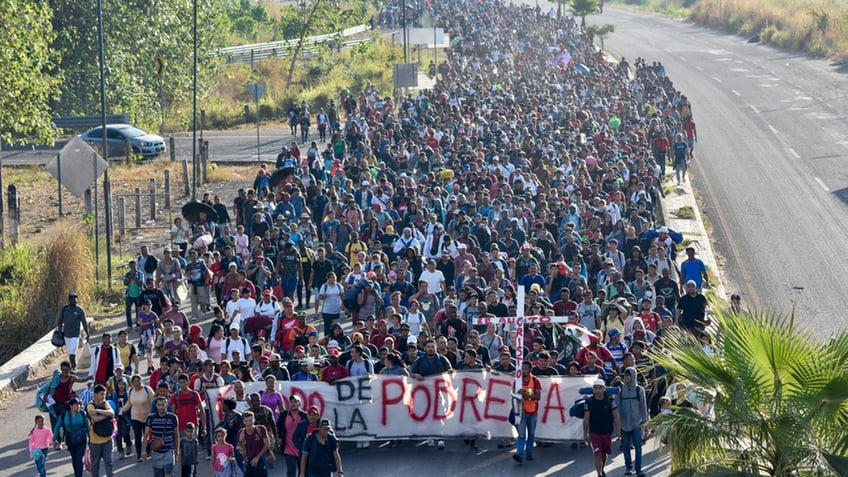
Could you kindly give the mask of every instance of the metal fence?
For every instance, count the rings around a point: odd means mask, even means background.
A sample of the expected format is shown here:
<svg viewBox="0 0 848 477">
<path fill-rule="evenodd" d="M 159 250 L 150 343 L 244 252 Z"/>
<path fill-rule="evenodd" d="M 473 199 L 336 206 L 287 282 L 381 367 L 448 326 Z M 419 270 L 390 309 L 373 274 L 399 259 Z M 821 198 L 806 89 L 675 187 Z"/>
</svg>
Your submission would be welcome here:
<svg viewBox="0 0 848 477">
<path fill-rule="evenodd" d="M 212 54 L 216 56 L 224 56 L 228 63 L 248 63 L 272 57 L 284 57 L 293 53 L 299 41 L 298 39 L 280 41 L 245 45 L 215 50 Z M 370 42 L 370 38 L 364 38 L 341 41 L 347 38 L 362 34 L 370 30 L 369 25 L 360 25 L 337 32 L 305 38 L 301 54 L 315 53 L 320 45 L 338 41 L 341 48 Z"/>
</svg>

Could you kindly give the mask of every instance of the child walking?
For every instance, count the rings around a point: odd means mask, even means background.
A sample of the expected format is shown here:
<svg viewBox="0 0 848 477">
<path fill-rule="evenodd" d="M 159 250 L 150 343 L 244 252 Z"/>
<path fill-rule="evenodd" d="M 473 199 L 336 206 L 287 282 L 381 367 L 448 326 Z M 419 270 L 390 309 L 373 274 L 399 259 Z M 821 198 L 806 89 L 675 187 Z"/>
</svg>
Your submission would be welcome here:
<svg viewBox="0 0 848 477">
<path fill-rule="evenodd" d="M 233 477 L 235 468 L 234 455 L 234 446 L 226 441 L 227 434 L 227 430 L 223 428 L 216 428 L 214 436 L 216 441 L 212 446 L 212 450 L 211 473 L 216 477 Z"/>
<path fill-rule="evenodd" d="M 185 428 L 185 438 L 180 440 L 181 477 L 196 477 L 196 471 L 198 460 L 198 441 L 195 432 L 195 427 L 193 423 L 189 422 Z"/>
<path fill-rule="evenodd" d="M 48 451 L 50 445 L 53 441 L 53 432 L 49 427 L 45 427 L 45 418 L 41 415 L 35 415 L 35 425 L 29 435 L 29 451 L 36 465 L 38 473 L 40 477 L 46 477 L 46 473 L 45 464 Z"/>
</svg>

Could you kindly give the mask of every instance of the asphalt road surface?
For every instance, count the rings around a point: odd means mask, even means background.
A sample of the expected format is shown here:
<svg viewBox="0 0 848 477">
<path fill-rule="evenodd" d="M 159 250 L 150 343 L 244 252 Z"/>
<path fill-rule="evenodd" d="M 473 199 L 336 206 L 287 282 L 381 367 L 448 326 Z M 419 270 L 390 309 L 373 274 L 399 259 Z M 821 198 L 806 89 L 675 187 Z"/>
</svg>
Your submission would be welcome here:
<svg viewBox="0 0 848 477">
<path fill-rule="evenodd" d="M 692 172 L 719 254 L 724 257 L 723 271 L 730 290 L 738 290 L 747 304 L 784 308 L 795 304 L 798 321 L 826 336 L 830 329 L 845 322 L 840 291 L 846 288 L 848 280 L 839 270 L 847 268 L 845 202 L 848 198 L 848 174 L 841 165 L 848 152 L 848 128 L 843 111 L 848 110 L 846 73 L 823 61 L 747 43 L 741 39 L 670 19 L 608 8 L 603 15 L 590 17 L 590 23 L 613 23 L 617 30 L 605 41 L 609 50 L 632 61 L 637 56 L 662 61 L 673 80 L 692 101 L 700 139 Z M 463 446 L 461 441 L 448 441 L 448 449 L 442 452 L 407 441 L 396 447 L 359 450 L 347 443 L 342 449 L 346 475 L 414 475 L 428 469 L 449 476 L 482 475 L 593 475 L 590 451 L 561 445 L 536 450 L 537 461 L 517 467 L 507 451 L 499 450 L 494 442 L 482 442 L 476 454 Z M 35 470 L 27 457 L 25 440 L 32 423 L 34 386 L 3 402 L 0 418 L 0 476 L 30 476 Z M 255 130 L 205 134 L 215 151 L 246 159 L 256 152 Z M 262 160 L 270 160 L 283 140 L 292 138 L 284 128 L 263 132 Z M 49 475 L 71 475 L 68 452 L 51 452 L 48 458 Z M 150 465 L 116 460 L 117 475 L 147 475 Z M 648 475 L 664 475 L 666 460 L 658 459 L 655 449 L 649 446 L 645 469 Z M 620 453 L 608 469 L 611 476 L 624 474 Z M 178 150 L 190 147 L 189 139 L 182 139 Z M 209 475 L 204 460 L 199 475 Z M 271 475 L 283 475 L 280 466 Z M 539 2 L 546 10 L 552 4 Z"/>
<path fill-rule="evenodd" d="M 848 126 L 844 113 L 848 108 L 848 67 L 831 66 L 828 62 L 749 43 L 744 39 L 667 18 L 608 8 L 603 15 L 590 17 L 593 23 L 614 23 L 615 31 L 606 42 L 607 50 L 632 62 L 638 55 L 650 61 L 661 61 L 677 87 L 691 99 L 699 138 L 690 172 L 703 201 L 703 208 L 719 255 L 723 257 L 728 290 L 741 292 L 744 304 L 787 311 L 794 305 L 797 321 L 827 338 L 833 328 L 846 326 L 842 293 L 848 284 L 846 249 L 848 178 L 844 164 L 848 151 Z"/>
</svg>

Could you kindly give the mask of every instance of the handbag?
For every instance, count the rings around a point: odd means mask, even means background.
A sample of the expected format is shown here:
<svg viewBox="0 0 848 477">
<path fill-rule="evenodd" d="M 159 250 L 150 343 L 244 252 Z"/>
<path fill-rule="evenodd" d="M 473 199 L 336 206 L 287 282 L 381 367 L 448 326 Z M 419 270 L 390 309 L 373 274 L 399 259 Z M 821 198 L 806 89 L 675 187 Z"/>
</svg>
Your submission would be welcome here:
<svg viewBox="0 0 848 477">
<path fill-rule="evenodd" d="M 151 441 L 151 442 L 150 446 L 152 451 L 156 452 L 160 450 L 163 446 L 164 447 L 165 443 L 163 438 L 156 438 Z"/>
<path fill-rule="evenodd" d="M 59 327 L 55 328 L 51 337 L 51 344 L 56 347 L 60 347 L 65 346 L 65 341 L 63 333 Z"/>
</svg>

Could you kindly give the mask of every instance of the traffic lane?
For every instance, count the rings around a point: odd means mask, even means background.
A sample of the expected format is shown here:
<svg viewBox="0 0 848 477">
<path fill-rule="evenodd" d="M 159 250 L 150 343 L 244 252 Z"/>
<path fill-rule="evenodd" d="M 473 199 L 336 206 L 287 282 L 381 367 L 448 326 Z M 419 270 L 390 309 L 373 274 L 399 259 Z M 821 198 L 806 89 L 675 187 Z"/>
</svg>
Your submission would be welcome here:
<svg viewBox="0 0 848 477">
<path fill-rule="evenodd" d="M 836 272 L 832 258 L 807 252 L 845 246 L 843 218 L 833 211 L 844 208 L 821 187 L 816 179 L 818 171 L 805 171 L 806 164 L 798 158 L 799 150 L 771 120 L 765 120 L 757 105 L 752 108 L 742 100 L 753 80 L 718 59 L 730 58 L 733 63 L 740 58 L 750 66 L 787 54 L 769 49 L 752 47 L 741 39 L 660 17 L 642 16 L 617 10 L 611 17 L 616 24 L 616 32 L 606 42 L 610 49 L 632 60 L 637 56 L 661 61 L 678 88 L 692 100 L 700 138 L 693 167 L 695 181 L 706 202 L 704 209 L 713 228 L 717 248 L 724 259 L 731 290 L 739 289 L 757 304 L 786 309 L 794 303 L 811 327 L 833 326 L 831 315 L 842 306 L 826 289 L 847 283 L 842 274 Z M 756 88 L 767 97 L 756 101 L 777 104 L 798 89 L 790 82 L 775 81 L 775 87 Z M 816 142 L 818 131 L 805 125 L 789 127 L 778 121 L 781 129 L 811 136 L 809 142 Z M 751 59 L 734 53 L 734 48 L 764 50 Z M 790 110 L 783 113 L 792 121 Z M 813 67 L 813 76 L 821 72 Z M 794 70 L 805 69 L 803 63 Z"/>
<path fill-rule="evenodd" d="M 209 142 L 209 157 L 212 162 L 257 162 L 257 139 L 255 129 L 204 131 L 202 139 Z M 265 125 L 260 128 L 259 146 L 261 161 L 266 162 L 274 162 L 283 145 L 288 145 L 296 141 L 303 151 L 312 140 L 318 142 L 317 130 L 313 127 L 305 145 L 300 142 L 300 135 L 292 136 L 289 129 L 280 129 L 278 125 Z M 2 150 L 3 166 L 44 165 L 54 159 L 66 142 L 59 141 L 55 148 L 37 147 L 39 148 L 25 147 Z M 172 133 L 175 141 L 176 161 L 190 161 L 192 156 L 192 132 Z M 120 162 L 122 158 L 112 157 L 112 161 Z M 169 151 L 162 157 L 170 157 Z M 201 139 L 200 131 L 197 139 Z M 164 137 L 168 144 L 168 136 Z"/>
<path fill-rule="evenodd" d="M 480 475 L 489 475 L 509 477 L 570 475 L 585 477 L 596 476 L 591 450 L 587 447 L 572 448 L 567 444 L 558 444 L 545 448 L 537 447 L 534 452 L 535 460 L 519 465 L 512 459 L 513 449 L 498 449 L 495 441 L 478 441 L 479 450 L 473 451 L 460 440 L 448 440 L 446 450 L 441 451 L 420 441 L 396 441 L 396 447 L 390 447 L 387 442 L 374 442 L 369 449 L 356 449 L 353 442 L 343 442 L 340 449 L 345 475 L 372 475 L 379 476 L 402 475 L 420 475 L 426 468 L 451 477 L 476 477 Z M 0 452 L 0 465 L 4 469 L 1 475 L 12 477 L 28 477 L 33 474 L 34 465 L 29 457 L 25 439 L 12 446 L 4 446 Z M 663 456 L 656 445 L 656 439 L 651 439 L 644 448 L 643 471 L 648 475 L 662 477 L 668 475 L 668 463 L 667 450 Z M 138 463 L 135 455 L 122 460 L 116 451 L 113 455 L 114 474 L 145 475 L 151 472 L 151 462 Z M 51 449 L 48 454 L 47 463 L 48 475 L 73 475 L 73 469 L 68 451 Z M 624 473 L 623 455 L 618 448 L 618 442 L 613 442 L 614 453 L 605 470 L 612 475 Z M 201 454 L 197 469 L 197 477 L 211 477 L 209 462 Z M 279 455 L 274 468 L 270 471 L 271 475 L 283 473 L 286 465 Z M 434 459 L 438 461 L 438 468 L 432 468 Z"/>
</svg>

